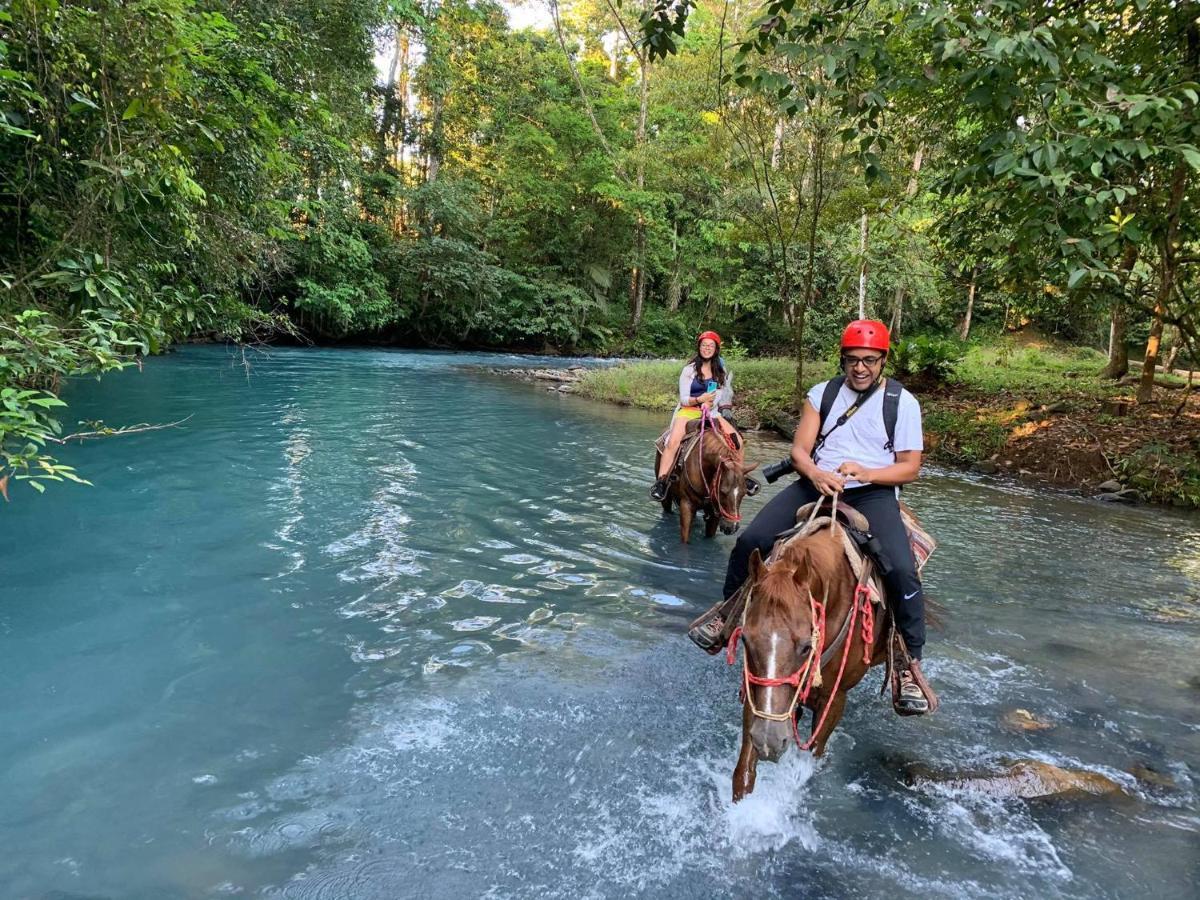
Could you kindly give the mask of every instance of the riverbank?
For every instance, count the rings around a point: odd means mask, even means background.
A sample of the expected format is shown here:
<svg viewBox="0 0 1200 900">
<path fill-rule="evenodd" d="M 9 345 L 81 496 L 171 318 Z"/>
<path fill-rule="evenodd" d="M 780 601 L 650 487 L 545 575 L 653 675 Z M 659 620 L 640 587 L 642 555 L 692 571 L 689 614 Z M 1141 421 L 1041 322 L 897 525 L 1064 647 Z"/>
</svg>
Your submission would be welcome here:
<svg viewBox="0 0 1200 900">
<path fill-rule="evenodd" d="M 929 459 L 991 475 L 1009 475 L 1119 502 L 1147 501 L 1189 508 L 1200 508 L 1200 391 L 1188 391 L 1185 380 L 1163 376 L 1151 404 L 1134 402 L 1135 385 L 1099 379 L 1105 358 L 1095 351 L 1025 339 L 969 348 L 938 377 L 920 373 L 900 377 L 922 401 Z M 773 358 L 730 361 L 735 375 L 735 416 L 743 429 L 772 429 L 789 438 L 796 422 L 793 402 L 796 368 L 793 360 Z M 635 361 L 600 370 L 578 370 L 576 380 L 554 382 L 556 389 L 607 402 L 668 411 L 673 407 L 680 360 Z M 804 367 L 805 389 L 834 373 L 831 361 L 810 361 Z"/>
</svg>

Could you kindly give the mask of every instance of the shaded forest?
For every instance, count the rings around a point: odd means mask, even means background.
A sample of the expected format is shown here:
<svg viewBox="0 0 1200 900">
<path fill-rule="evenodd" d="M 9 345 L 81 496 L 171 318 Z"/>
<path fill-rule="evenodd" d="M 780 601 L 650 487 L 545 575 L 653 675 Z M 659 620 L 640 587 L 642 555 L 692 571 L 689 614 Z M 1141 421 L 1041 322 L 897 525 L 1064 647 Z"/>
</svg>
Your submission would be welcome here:
<svg viewBox="0 0 1200 900">
<path fill-rule="evenodd" d="M 489 0 L 226 2 L 13 0 L 0 14 L 0 488 L 13 476 L 33 482 L 76 476 L 53 459 L 63 377 L 113 370 L 185 340 L 310 341 L 636 355 L 681 352 L 701 324 L 720 329 L 740 351 L 817 357 L 850 315 L 881 317 L 936 364 L 956 343 L 1022 326 L 1109 353 L 1105 377 L 1119 377 L 1144 356 L 1139 399 L 1150 400 L 1156 364 L 1193 366 L 1200 358 L 1195 191 L 1200 161 L 1200 30 L 1194 1 L 922 3 L 906 0 L 748 3 L 546 0 L 538 27 L 514 31 L 504 7 Z"/>
</svg>

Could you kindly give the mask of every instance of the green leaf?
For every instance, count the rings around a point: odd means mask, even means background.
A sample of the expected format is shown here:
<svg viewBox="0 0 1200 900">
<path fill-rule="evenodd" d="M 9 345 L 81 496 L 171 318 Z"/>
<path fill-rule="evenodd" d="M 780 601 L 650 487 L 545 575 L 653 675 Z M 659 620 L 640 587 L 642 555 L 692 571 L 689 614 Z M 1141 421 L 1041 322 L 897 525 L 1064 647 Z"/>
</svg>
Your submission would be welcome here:
<svg viewBox="0 0 1200 900">
<path fill-rule="evenodd" d="M 1072 271 L 1069 277 L 1067 285 L 1068 289 L 1072 289 L 1082 280 L 1088 275 L 1088 270 L 1083 268 Z"/>
<path fill-rule="evenodd" d="M 72 92 L 70 96 L 78 103 L 95 110 L 99 110 L 100 108 L 96 103 L 86 96 L 78 92 Z"/>
</svg>

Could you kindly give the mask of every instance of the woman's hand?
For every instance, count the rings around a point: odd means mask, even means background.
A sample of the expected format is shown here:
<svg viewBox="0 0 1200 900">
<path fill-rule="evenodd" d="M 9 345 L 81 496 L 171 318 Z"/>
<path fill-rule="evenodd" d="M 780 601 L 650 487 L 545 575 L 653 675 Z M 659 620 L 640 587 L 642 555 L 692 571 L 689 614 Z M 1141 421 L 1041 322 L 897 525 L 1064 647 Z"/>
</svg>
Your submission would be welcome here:
<svg viewBox="0 0 1200 900">
<path fill-rule="evenodd" d="M 717 392 L 709 392 L 702 395 L 698 398 L 698 405 L 707 408 L 711 408 L 711 405 L 715 400 L 717 396 Z"/>
<path fill-rule="evenodd" d="M 837 472 L 849 480 L 854 480 L 864 484 L 871 482 L 871 470 L 857 462 L 848 460 L 842 463 L 839 467 Z"/>
<path fill-rule="evenodd" d="M 844 479 L 838 474 L 818 469 L 813 472 L 809 480 L 824 496 L 833 496 L 844 490 Z"/>
</svg>

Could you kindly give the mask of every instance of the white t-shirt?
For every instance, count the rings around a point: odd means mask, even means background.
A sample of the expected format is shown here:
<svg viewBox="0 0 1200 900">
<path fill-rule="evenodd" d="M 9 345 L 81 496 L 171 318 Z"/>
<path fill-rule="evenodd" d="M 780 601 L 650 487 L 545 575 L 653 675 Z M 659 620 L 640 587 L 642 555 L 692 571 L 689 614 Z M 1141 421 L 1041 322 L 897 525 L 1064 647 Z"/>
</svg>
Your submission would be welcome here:
<svg viewBox="0 0 1200 900">
<path fill-rule="evenodd" d="M 895 463 L 894 453 L 886 449 L 888 439 L 883 417 L 883 402 L 886 385 L 881 385 L 846 423 L 832 431 L 817 452 L 817 465 L 821 470 L 835 472 L 844 461 L 855 461 L 869 468 L 881 468 Z M 894 452 L 924 451 L 920 404 L 905 388 L 899 399 L 894 439 Z M 833 429 L 839 416 L 853 404 L 859 395 L 845 383 L 839 391 L 820 433 L 826 433 Z M 814 386 L 808 393 L 808 402 L 819 412 L 826 381 Z M 847 480 L 846 488 L 862 486 L 857 480 Z"/>
</svg>

